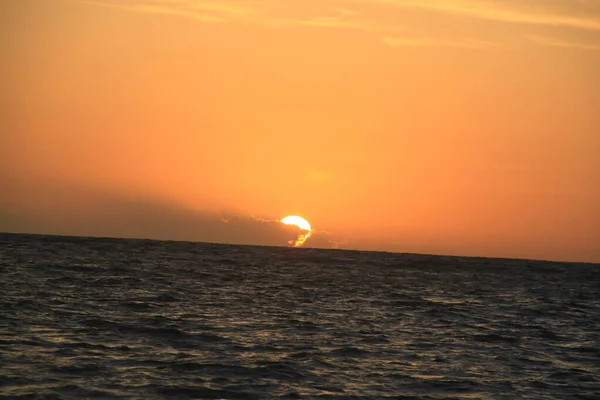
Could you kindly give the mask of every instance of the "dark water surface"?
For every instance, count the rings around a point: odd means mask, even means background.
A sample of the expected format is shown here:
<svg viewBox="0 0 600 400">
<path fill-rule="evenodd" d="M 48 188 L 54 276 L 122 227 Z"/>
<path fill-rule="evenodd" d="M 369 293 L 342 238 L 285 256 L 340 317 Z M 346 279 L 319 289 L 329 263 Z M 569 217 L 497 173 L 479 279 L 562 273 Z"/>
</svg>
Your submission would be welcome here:
<svg viewBox="0 0 600 400">
<path fill-rule="evenodd" d="M 138 240 L 102 239 L 0 234 L 0 393 L 5 396 L 40 398 L 82 398 L 91 397 L 247 399 L 282 398 L 514 399 L 525 398 L 600 399 L 600 265 L 409 255 L 348 251 L 258 247 Z"/>
</svg>

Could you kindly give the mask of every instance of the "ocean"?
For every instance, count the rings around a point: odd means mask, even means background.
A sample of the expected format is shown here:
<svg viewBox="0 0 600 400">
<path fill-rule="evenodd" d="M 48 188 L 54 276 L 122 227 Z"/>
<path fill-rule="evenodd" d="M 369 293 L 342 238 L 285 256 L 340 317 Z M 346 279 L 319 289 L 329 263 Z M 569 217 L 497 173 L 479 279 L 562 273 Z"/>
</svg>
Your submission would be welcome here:
<svg viewBox="0 0 600 400">
<path fill-rule="evenodd" d="M 144 240 L 0 234 L 0 395 L 6 398 L 63 399 L 75 398 L 334 399 L 600 399 L 600 264 L 587 264 L 352 251 L 229 245 Z"/>
</svg>

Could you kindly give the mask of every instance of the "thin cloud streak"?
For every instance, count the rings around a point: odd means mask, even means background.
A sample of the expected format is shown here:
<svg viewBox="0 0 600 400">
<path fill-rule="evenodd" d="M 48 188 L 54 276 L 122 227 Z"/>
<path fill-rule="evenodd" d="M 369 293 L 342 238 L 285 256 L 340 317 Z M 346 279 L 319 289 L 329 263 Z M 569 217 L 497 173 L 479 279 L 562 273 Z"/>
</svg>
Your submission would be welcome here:
<svg viewBox="0 0 600 400">
<path fill-rule="evenodd" d="M 226 19 L 210 15 L 199 13 L 182 10 L 170 9 L 164 8 L 159 6 L 149 5 L 144 6 L 124 7 L 123 8 L 141 12 L 146 13 L 163 14 L 187 17 L 198 20 L 202 22 L 226 22 Z"/>
<path fill-rule="evenodd" d="M 234 5 L 229 3 L 217 2 L 193 2 L 188 5 L 192 9 L 206 11 L 223 13 L 235 15 L 248 15 L 259 14 L 263 11 L 253 8 L 243 7 L 238 5 Z"/>
<path fill-rule="evenodd" d="M 93 5 L 110 7 L 122 9 L 128 11 L 155 14 L 171 15 L 191 18 L 200 22 L 211 23 L 225 22 L 242 19 L 250 15 L 260 14 L 262 10 L 236 6 L 228 3 L 204 2 L 180 1 L 172 1 L 164 0 L 143 2 L 143 1 L 127 3 L 116 2 L 108 0 L 81 0 L 82 2 Z"/>
<path fill-rule="evenodd" d="M 380 32 L 384 30 L 383 28 L 367 23 L 356 18 L 360 14 L 356 12 L 352 13 L 345 10 L 339 10 L 339 14 L 332 16 L 319 16 L 308 19 L 299 19 L 285 18 L 274 20 L 274 25 L 287 26 L 302 26 L 328 28 L 336 28 L 360 30 L 369 32 L 378 31 Z M 355 17 L 352 19 L 349 17 Z"/>
<path fill-rule="evenodd" d="M 238 22 L 269 26 L 299 26 L 329 28 L 339 28 L 369 31 L 382 31 L 382 29 L 359 19 L 360 13 L 353 10 L 342 8 L 331 8 L 337 14 L 329 16 L 318 16 L 302 19 L 279 16 L 274 13 L 269 13 L 266 8 L 250 8 L 227 2 L 181 1 L 172 1 L 164 0 L 130 3 L 122 3 L 109 0 L 81 0 L 82 2 L 95 5 L 119 8 L 127 11 L 171 15 L 193 18 L 201 22 Z"/>
<path fill-rule="evenodd" d="M 596 45 L 584 43 L 568 41 L 563 40 L 555 38 L 539 36 L 530 36 L 529 39 L 535 43 L 540 45 L 554 47 L 558 47 L 590 51 L 600 51 L 600 45 Z"/>
<path fill-rule="evenodd" d="M 393 47 L 454 47 L 472 49 L 483 49 L 496 48 L 500 46 L 498 43 L 476 40 L 468 40 L 454 41 L 431 39 L 420 39 L 401 37 L 396 37 L 387 36 L 380 38 L 383 42 Z"/>
<path fill-rule="evenodd" d="M 593 31 L 600 31 L 600 18 L 581 17 L 568 15 L 551 14 L 543 11 L 533 12 L 508 8 L 497 3 L 488 2 L 486 3 L 481 2 L 436 0 L 423 1 L 409 0 L 350 0 L 356 3 L 371 4 L 377 4 L 387 6 L 407 8 L 417 8 L 440 12 L 452 13 L 501 22 L 517 23 L 539 25 L 574 28 Z M 488 6 L 481 6 L 482 3 Z"/>
</svg>

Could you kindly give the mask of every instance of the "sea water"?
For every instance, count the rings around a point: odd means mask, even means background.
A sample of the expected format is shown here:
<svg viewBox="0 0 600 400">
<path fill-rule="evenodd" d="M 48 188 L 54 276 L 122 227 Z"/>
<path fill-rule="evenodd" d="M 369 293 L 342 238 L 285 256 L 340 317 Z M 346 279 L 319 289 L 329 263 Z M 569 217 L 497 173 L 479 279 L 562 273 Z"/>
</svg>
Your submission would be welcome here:
<svg viewBox="0 0 600 400">
<path fill-rule="evenodd" d="M 225 245 L 162 241 L 0 234 L 0 394 L 18 398 L 196 398 L 217 399 L 318 398 L 339 399 L 516 399 L 600 399 L 600 265 L 347 251 Z"/>
</svg>

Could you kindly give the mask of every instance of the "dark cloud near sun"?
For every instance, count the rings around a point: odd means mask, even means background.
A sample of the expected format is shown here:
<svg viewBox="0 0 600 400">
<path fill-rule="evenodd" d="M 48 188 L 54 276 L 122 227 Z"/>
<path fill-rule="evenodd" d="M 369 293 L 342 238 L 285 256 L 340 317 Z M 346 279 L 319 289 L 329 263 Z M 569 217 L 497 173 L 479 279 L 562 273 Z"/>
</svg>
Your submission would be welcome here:
<svg viewBox="0 0 600 400">
<path fill-rule="evenodd" d="M 146 197 L 122 196 L 75 186 L 43 183 L 39 184 L 16 182 L 9 184 L 5 182 L 3 188 L 8 195 L 0 199 L 0 232 L 35 233 L 87 236 L 126 237 L 260 245 L 287 246 L 298 237 L 300 230 L 296 227 L 283 224 L 276 220 L 270 220 L 246 215 L 209 211 L 195 211 L 163 201 Z M 323 236 L 316 235 L 312 238 L 310 247 L 331 247 Z"/>
<path fill-rule="evenodd" d="M 332 240 L 327 234 L 316 232 L 311 235 L 305 242 L 302 247 L 309 248 L 322 248 L 326 249 L 331 248 L 337 248 L 338 246 L 335 241 Z"/>
</svg>

